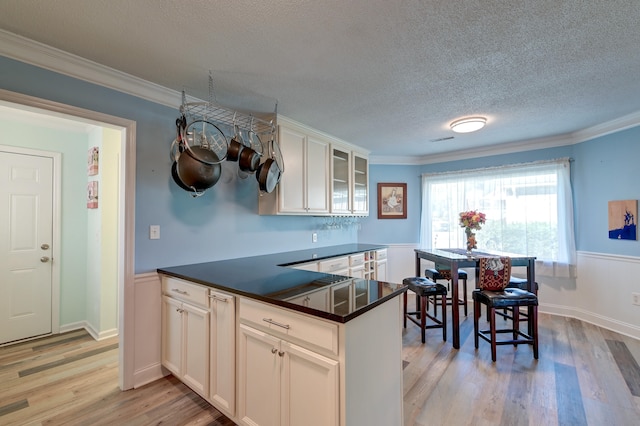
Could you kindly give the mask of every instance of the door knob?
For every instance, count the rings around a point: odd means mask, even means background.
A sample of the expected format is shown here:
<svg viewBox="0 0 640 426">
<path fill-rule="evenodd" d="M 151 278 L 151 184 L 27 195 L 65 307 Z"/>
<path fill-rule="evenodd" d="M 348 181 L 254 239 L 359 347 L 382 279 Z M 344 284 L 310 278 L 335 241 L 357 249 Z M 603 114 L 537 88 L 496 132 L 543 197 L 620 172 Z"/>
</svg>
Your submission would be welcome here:
<svg viewBox="0 0 640 426">
<path fill-rule="evenodd" d="M 40 258 L 40 261 L 43 263 L 45 263 L 49 261 L 50 259 L 49 257 L 45 256 L 44 256 Z"/>
<path fill-rule="evenodd" d="M 41 247 L 42 250 L 47 250 L 51 247 L 49 245 L 45 243 L 46 244 L 42 244 Z"/>
</svg>

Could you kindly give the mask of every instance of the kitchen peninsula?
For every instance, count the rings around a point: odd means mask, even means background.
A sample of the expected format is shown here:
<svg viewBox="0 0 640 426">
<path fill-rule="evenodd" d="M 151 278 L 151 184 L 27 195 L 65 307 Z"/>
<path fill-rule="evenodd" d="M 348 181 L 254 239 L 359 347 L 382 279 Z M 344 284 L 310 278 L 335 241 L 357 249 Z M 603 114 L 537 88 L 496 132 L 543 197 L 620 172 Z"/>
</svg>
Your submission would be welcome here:
<svg viewBox="0 0 640 426">
<path fill-rule="evenodd" d="M 400 295 L 407 289 L 403 285 L 330 273 L 296 269 L 300 265 L 322 268 L 323 264 L 339 265 L 343 262 L 357 262 L 376 253 L 387 253 L 382 245 L 351 244 L 339 246 L 163 268 L 158 270 L 162 278 L 163 303 L 162 316 L 162 363 L 167 369 L 237 423 L 247 425 L 303 424 L 308 425 L 402 425 L 402 328 Z"/>
</svg>

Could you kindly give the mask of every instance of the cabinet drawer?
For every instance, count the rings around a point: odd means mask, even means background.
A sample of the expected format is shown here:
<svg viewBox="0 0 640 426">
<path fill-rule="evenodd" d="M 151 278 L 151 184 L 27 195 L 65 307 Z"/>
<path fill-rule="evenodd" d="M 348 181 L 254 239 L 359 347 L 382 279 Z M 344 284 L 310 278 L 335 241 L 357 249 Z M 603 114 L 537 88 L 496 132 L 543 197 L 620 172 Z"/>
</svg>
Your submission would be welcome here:
<svg viewBox="0 0 640 426">
<path fill-rule="evenodd" d="M 327 272 L 331 273 L 337 271 L 344 270 L 348 270 L 349 266 L 349 259 L 346 255 L 345 257 L 334 258 L 323 261 L 318 262 L 319 266 L 319 272 Z"/>
<path fill-rule="evenodd" d="M 312 271 L 317 272 L 318 270 L 318 262 L 313 262 L 309 263 L 305 263 L 295 264 L 291 266 L 292 268 L 302 270 Z"/>
<path fill-rule="evenodd" d="M 380 249 L 382 250 L 377 250 L 375 253 L 375 259 L 378 260 L 382 260 L 387 259 L 387 249 Z"/>
<path fill-rule="evenodd" d="M 168 296 L 187 302 L 208 308 L 209 304 L 209 288 L 207 287 L 172 277 L 164 276 L 162 278 L 162 292 Z"/>
<path fill-rule="evenodd" d="M 362 265 L 364 264 L 365 258 L 364 253 L 359 253 L 361 254 L 357 254 L 349 256 L 350 266 L 352 267 Z"/>
<path fill-rule="evenodd" d="M 303 345 L 305 344 L 324 349 L 335 355 L 338 355 L 338 325 L 320 319 L 316 319 L 287 310 L 255 301 L 250 299 L 240 298 L 240 321 L 250 323 L 261 329 L 266 329 L 271 333 Z"/>
</svg>

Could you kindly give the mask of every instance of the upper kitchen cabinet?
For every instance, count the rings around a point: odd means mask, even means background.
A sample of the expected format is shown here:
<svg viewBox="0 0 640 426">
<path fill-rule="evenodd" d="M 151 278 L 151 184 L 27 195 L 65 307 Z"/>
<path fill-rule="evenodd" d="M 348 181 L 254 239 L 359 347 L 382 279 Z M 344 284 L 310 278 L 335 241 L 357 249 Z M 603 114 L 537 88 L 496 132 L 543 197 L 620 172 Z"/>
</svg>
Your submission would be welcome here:
<svg viewBox="0 0 640 426">
<path fill-rule="evenodd" d="M 261 194 L 259 201 L 259 214 L 325 215 L 329 213 L 329 179 L 330 167 L 329 163 L 330 145 L 328 141 L 309 133 L 294 124 L 281 121 L 278 126 L 278 141 L 285 164 L 285 170 L 275 192 L 268 194 Z"/>
<path fill-rule="evenodd" d="M 364 216 L 368 215 L 368 159 L 366 154 L 359 153 L 341 145 L 332 144 L 332 157 L 331 182 L 332 186 L 331 213 L 335 215 L 345 215 Z"/>
<path fill-rule="evenodd" d="M 349 144 L 295 122 L 284 117 L 278 116 L 278 141 L 284 161 L 285 168 L 276 190 L 271 193 L 261 193 L 259 200 L 259 213 L 263 215 L 281 214 L 286 215 L 306 215 L 323 216 L 334 215 L 345 216 L 350 215 L 361 216 L 368 215 L 368 159 L 366 154 L 354 150 Z"/>
</svg>

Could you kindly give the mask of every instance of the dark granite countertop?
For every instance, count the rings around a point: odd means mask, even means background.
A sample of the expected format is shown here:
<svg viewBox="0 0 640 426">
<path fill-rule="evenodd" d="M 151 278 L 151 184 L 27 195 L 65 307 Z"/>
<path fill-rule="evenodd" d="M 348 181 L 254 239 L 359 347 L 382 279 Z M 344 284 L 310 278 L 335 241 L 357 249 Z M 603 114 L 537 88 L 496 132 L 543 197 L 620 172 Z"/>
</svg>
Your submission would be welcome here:
<svg viewBox="0 0 640 426">
<path fill-rule="evenodd" d="M 350 244 L 343 245 L 249 257 L 162 268 L 157 269 L 159 273 L 187 280 L 211 287 L 303 312 L 334 321 L 344 323 L 356 317 L 380 304 L 401 294 L 407 289 L 404 285 L 391 283 L 295 269 L 288 267 L 298 263 L 303 263 L 356 253 L 386 248 L 385 246 L 366 244 Z M 313 308 L 289 299 L 307 294 L 327 290 L 333 293 L 327 308 Z M 340 298 L 345 298 L 348 294 L 359 295 L 357 302 L 345 303 L 336 308 Z M 350 292 L 344 291 L 345 286 L 351 286 L 354 290 Z"/>
</svg>

